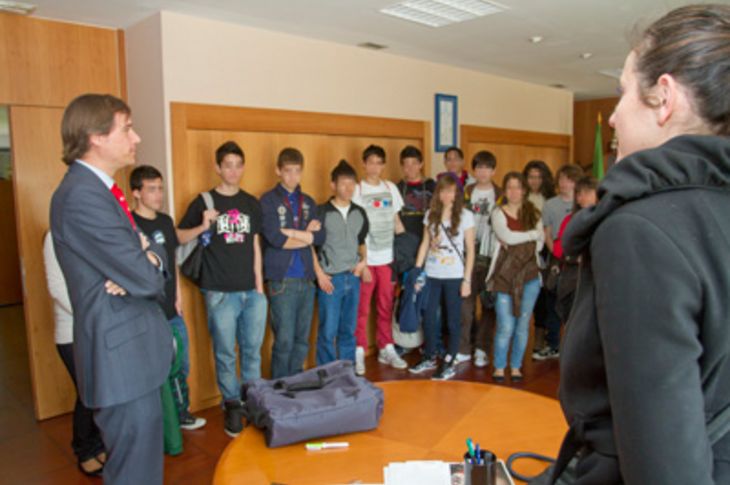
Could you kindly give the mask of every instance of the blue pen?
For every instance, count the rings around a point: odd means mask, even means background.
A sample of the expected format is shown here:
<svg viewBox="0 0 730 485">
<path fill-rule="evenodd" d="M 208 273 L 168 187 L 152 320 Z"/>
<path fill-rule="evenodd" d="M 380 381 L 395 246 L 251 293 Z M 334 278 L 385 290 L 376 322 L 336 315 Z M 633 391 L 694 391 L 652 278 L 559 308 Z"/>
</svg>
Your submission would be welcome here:
<svg viewBox="0 0 730 485">
<path fill-rule="evenodd" d="M 478 443 L 476 446 L 475 454 L 476 452 L 476 464 L 479 465 L 481 464 L 481 458 L 480 447 Z"/>
</svg>

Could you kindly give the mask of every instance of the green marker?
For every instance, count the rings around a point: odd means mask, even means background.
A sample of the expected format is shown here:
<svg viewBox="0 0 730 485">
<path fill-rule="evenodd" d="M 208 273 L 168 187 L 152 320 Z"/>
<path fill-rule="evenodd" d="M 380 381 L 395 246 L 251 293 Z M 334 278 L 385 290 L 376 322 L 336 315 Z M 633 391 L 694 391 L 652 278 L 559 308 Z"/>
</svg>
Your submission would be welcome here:
<svg viewBox="0 0 730 485">
<path fill-rule="evenodd" d="M 468 451 L 472 459 L 476 458 L 475 457 L 475 452 L 472 440 L 471 438 L 467 438 L 466 442 L 468 449 Z"/>
</svg>

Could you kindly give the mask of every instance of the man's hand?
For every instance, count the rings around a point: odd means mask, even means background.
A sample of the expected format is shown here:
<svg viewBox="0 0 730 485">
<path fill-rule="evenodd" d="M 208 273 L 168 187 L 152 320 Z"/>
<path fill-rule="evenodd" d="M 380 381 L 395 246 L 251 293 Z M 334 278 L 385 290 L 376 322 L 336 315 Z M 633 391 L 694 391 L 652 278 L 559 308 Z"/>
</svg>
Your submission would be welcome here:
<svg viewBox="0 0 730 485">
<path fill-rule="evenodd" d="M 150 244 L 150 243 L 147 237 L 144 233 L 138 231 L 138 235 L 140 240 L 142 250 L 145 251 L 149 248 Z"/>
<path fill-rule="evenodd" d="M 363 272 L 367 267 L 367 265 L 366 261 L 360 261 L 352 270 L 352 272 L 355 276 L 359 278 L 362 276 Z"/>
<path fill-rule="evenodd" d="M 178 294 L 175 300 L 175 308 L 176 312 L 179 316 L 183 316 L 182 300 L 180 295 L 178 291 Z"/>
<path fill-rule="evenodd" d="M 363 269 L 361 278 L 362 282 L 366 283 L 370 283 L 373 281 L 372 274 L 370 270 L 366 265 Z"/>
<path fill-rule="evenodd" d="M 321 225 L 320 221 L 316 219 L 312 219 L 309 223 L 306 228 L 306 231 L 311 232 L 316 232 L 320 230 L 321 229 Z"/>
<path fill-rule="evenodd" d="M 220 213 L 214 209 L 208 209 L 203 212 L 203 219 L 202 224 L 206 231 L 208 230 L 212 224 L 216 221 Z"/>
<path fill-rule="evenodd" d="M 320 288 L 326 293 L 330 295 L 334 292 L 334 287 L 331 281 L 331 277 L 324 272 L 320 272 L 316 275 L 317 277 L 317 281 Z"/>
<path fill-rule="evenodd" d="M 151 264 L 157 268 L 159 268 L 161 264 L 161 261 L 157 255 L 152 251 L 146 251 L 146 255 Z"/>
<path fill-rule="evenodd" d="M 127 294 L 126 290 L 112 281 L 108 279 L 105 283 L 105 289 L 108 294 L 115 296 L 124 296 Z"/>
</svg>

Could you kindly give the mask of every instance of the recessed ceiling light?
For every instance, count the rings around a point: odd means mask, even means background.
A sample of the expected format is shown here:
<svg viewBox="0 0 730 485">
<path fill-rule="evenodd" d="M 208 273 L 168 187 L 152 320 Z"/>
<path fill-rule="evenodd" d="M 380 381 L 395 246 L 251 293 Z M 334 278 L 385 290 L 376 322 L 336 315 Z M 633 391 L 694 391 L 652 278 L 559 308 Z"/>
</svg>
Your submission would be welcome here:
<svg viewBox="0 0 730 485">
<path fill-rule="evenodd" d="M 366 49 L 375 50 L 380 50 L 385 49 L 388 47 L 385 45 L 379 44 L 372 42 L 366 42 L 358 44 L 358 47 L 361 47 Z"/>
<path fill-rule="evenodd" d="M 585 52 L 580 54 L 580 58 L 585 60 L 590 59 L 593 55 L 593 54 L 589 52 Z"/>
<path fill-rule="evenodd" d="M 36 6 L 31 4 L 22 2 L 4 1 L 0 1 L 0 11 L 23 15 L 28 15 L 35 11 Z"/>
<path fill-rule="evenodd" d="M 543 41 L 543 37 L 541 36 L 532 36 L 534 37 L 530 37 L 529 40 L 531 43 L 535 44 L 539 43 Z"/>
<path fill-rule="evenodd" d="M 440 27 L 469 20 L 504 11 L 507 7 L 483 0 L 408 0 L 383 8 L 380 12 L 394 17 L 432 27 Z"/>
</svg>

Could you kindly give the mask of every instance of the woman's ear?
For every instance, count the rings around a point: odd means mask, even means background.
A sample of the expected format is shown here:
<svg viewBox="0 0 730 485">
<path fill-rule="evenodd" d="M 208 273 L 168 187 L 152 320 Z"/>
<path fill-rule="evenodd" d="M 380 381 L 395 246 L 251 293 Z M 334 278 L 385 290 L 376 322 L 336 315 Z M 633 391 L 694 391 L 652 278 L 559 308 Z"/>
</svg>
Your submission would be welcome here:
<svg viewBox="0 0 730 485">
<path fill-rule="evenodd" d="M 654 86 L 652 95 L 657 101 L 656 111 L 657 121 L 660 126 L 665 126 L 672 116 L 676 116 L 676 112 L 679 106 L 687 102 L 684 91 L 673 76 L 665 73 L 659 77 L 655 86 Z"/>
</svg>

